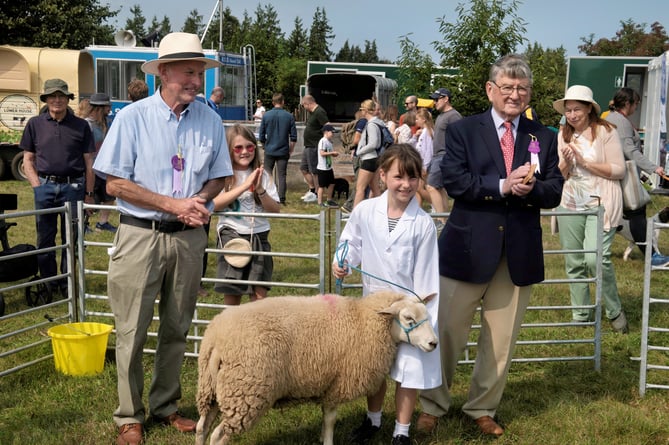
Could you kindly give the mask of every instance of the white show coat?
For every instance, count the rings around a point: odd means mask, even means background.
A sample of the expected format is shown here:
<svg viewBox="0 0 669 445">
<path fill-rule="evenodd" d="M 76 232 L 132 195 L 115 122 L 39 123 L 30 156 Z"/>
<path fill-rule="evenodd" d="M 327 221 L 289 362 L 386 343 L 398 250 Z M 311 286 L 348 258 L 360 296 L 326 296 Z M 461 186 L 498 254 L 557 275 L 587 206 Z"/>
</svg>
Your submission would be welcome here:
<svg viewBox="0 0 669 445">
<path fill-rule="evenodd" d="M 438 295 L 426 305 L 433 329 L 438 333 L 437 325 L 439 280 L 437 238 L 435 226 L 430 217 L 419 206 L 414 197 L 391 233 L 388 228 L 387 205 L 387 191 L 380 196 L 360 202 L 354 209 L 340 237 L 340 244 L 348 240 L 348 252 L 346 258 L 349 264 L 373 275 L 412 290 L 422 297 L 434 293 Z M 439 346 L 433 351 L 426 353 L 415 347 L 403 342 L 399 347 L 397 356 L 390 373 L 392 379 L 401 383 L 404 388 L 429 389 L 441 385 L 441 370 Z M 362 275 L 363 295 L 390 288 L 395 291 L 411 295 L 407 291 L 364 274 Z"/>
</svg>

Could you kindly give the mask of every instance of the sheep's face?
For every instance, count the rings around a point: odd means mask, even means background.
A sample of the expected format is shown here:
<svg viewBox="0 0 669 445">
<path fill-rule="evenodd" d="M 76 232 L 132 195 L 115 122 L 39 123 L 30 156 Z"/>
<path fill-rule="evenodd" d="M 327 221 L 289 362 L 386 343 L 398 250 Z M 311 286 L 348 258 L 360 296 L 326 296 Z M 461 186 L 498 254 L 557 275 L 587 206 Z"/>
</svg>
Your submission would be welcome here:
<svg viewBox="0 0 669 445">
<path fill-rule="evenodd" d="M 391 336 L 396 343 L 402 342 L 406 342 L 415 346 L 426 352 L 430 352 L 436 348 L 438 340 L 430 322 L 425 304 L 408 297 L 392 304 L 390 308 L 384 312 L 394 315 L 394 320 L 391 327 Z"/>
</svg>

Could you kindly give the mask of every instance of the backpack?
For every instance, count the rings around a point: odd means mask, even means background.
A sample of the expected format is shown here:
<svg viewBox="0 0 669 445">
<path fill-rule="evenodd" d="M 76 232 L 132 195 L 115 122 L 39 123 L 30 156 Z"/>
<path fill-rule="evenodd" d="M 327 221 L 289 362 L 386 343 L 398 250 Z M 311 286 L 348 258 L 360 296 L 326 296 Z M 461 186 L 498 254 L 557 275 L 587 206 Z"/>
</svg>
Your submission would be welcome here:
<svg viewBox="0 0 669 445">
<path fill-rule="evenodd" d="M 344 149 L 355 149 L 353 142 L 355 136 L 356 130 L 356 125 L 359 120 L 355 119 L 354 120 L 344 124 L 341 129 L 340 138 Z"/>
<path fill-rule="evenodd" d="M 385 125 L 381 125 L 375 122 L 371 122 L 380 128 L 381 136 L 381 142 L 380 146 L 375 150 L 379 156 L 384 152 L 386 148 L 395 143 L 394 138 L 389 129 Z"/>
</svg>

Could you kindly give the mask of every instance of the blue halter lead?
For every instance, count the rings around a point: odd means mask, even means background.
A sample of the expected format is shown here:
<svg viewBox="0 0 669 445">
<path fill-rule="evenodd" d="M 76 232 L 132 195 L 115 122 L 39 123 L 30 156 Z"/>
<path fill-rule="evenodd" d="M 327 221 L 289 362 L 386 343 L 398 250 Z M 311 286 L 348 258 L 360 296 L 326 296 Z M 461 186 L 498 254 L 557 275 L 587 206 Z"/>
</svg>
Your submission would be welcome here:
<svg viewBox="0 0 669 445">
<path fill-rule="evenodd" d="M 359 272 L 359 273 L 367 275 L 375 279 L 406 291 L 415 296 L 421 302 L 425 304 L 424 299 L 419 296 L 416 292 L 410 289 L 393 282 L 377 276 L 354 266 L 346 265 L 346 267 L 350 267 L 351 269 Z M 335 257 L 340 268 L 345 268 L 344 261 L 348 253 L 348 240 L 343 241 L 345 242 L 340 243 L 335 252 Z M 336 282 L 336 286 L 341 286 L 343 279 L 337 277 Z"/>
<path fill-rule="evenodd" d="M 408 328 L 401 324 L 401 323 L 398 318 L 394 318 L 397 323 L 405 333 L 407 337 L 407 342 L 411 344 L 409 333 L 410 335 L 410 332 L 417 328 L 427 321 L 428 321 L 428 317 L 416 323 L 412 326 Z"/>
</svg>

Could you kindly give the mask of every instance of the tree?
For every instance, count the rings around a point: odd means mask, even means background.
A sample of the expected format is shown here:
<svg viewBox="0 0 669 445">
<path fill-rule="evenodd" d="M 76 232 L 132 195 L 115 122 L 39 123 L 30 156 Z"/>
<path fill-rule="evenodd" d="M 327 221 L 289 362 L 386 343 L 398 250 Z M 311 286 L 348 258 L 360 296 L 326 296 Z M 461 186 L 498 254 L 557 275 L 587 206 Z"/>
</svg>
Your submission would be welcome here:
<svg viewBox="0 0 669 445">
<path fill-rule="evenodd" d="M 90 44 L 113 44 L 113 27 L 104 23 L 118 14 L 119 10 L 111 10 L 109 6 L 101 6 L 97 0 L 42 0 L 38 2 L 27 2 L 8 0 L 1 0 L 0 28 L 2 32 L 0 38 L 0 44 L 6 44 L 20 46 L 81 49 Z"/>
<path fill-rule="evenodd" d="M 279 23 L 278 14 L 272 5 L 258 6 L 255 12 L 256 16 L 250 27 L 250 31 L 246 34 L 248 38 L 247 43 L 252 44 L 255 49 L 256 71 L 257 87 L 258 95 L 264 102 L 268 102 L 275 91 L 278 74 L 276 66 L 276 62 L 282 55 L 284 47 L 284 38 Z"/>
<path fill-rule="evenodd" d="M 488 78 L 490 66 L 500 57 L 514 52 L 518 44 L 524 43 L 525 22 L 517 16 L 518 0 L 471 0 L 470 5 L 459 4 L 456 8 L 458 18 L 455 23 L 448 23 L 444 17 L 438 20 L 440 33 L 444 36 L 442 40 L 433 42 L 434 49 L 442 56 L 441 65 L 447 67 L 455 67 L 459 69 L 458 85 L 454 89 L 459 93 L 454 96 L 453 106 L 464 115 L 482 112 L 490 106 L 484 91 L 484 85 Z"/>
<path fill-rule="evenodd" d="M 398 79 L 399 89 L 397 93 L 400 99 L 410 95 L 427 96 L 432 90 L 431 84 L 432 76 L 435 71 L 435 65 L 430 56 L 420 50 L 417 46 L 410 38 L 410 33 L 401 37 L 399 42 L 401 53 L 396 62 L 398 66 Z"/>
<path fill-rule="evenodd" d="M 543 49 L 542 46 L 535 42 L 532 46 L 528 46 L 524 54 L 532 70 L 533 78 L 532 98 L 530 105 L 534 108 L 543 124 L 557 127 L 561 116 L 552 106 L 553 101 L 563 96 L 566 76 L 566 51 L 562 46 L 557 49 Z"/>
<path fill-rule="evenodd" d="M 193 9 L 190 13 L 186 19 L 183 26 L 181 31 L 183 32 L 195 34 L 199 36 L 201 35 L 204 29 L 203 16 L 199 14 L 197 9 Z"/>
<path fill-rule="evenodd" d="M 306 30 L 303 25 L 301 18 L 296 17 L 294 21 L 294 28 L 286 42 L 286 56 L 306 60 L 308 53 L 308 40 Z"/>
<path fill-rule="evenodd" d="M 594 34 L 590 34 L 587 38 L 581 37 L 583 44 L 578 47 L 579 51 L 584 54 L 590 56 L 659 56 L 665 51 L 669 50 L 669 38 L 664 27 L 658 22 L 654 22 L 649 33 L 645 33 L 646 23 L 637 24 L 631 19 L 620 22 L 621 28 L 612 39 L 601 38 L 593 43 L 594 38 Z"/>
<path fill-rule="evenodd" d="M 326 12 L 324 8 L 317 7 L 313 17 L 312 24 L 310 29 L 308 45 L 309 49 L 308 59 L 316 61 L 328 61 L 332 60 L 333 54 L 330 49 L 330 42 L 335 36 L 326 16 Z"/>
<path fill-rule="evenodd" d="M 127 19 L 125 25 L 124 29 L 133 33 L 138 41 L 147 34 L 145 26 L 146 24 L 146 19 L 143 15 L 143 13 L 140 5 L 136 4 L 130 8 L 131 17 Z"/>
</svg>

